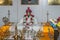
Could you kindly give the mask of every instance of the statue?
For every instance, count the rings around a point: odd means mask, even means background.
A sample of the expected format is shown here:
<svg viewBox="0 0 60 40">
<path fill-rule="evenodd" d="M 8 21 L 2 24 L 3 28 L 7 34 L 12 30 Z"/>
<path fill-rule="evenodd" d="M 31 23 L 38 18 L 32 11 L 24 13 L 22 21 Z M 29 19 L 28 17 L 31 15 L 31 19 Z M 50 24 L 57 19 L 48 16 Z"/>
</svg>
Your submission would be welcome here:
<svg viewBox="0 0 60 40">
<path fill-rule="evenodd" d="M 33 40 L 33 39 L 36 34 L 36 33 L 39 29 L 39 28 L 36 18 L 35 20 L 33 13 L 32 15 L 32 11 L 29 6 L 26 10 L 26 13 L 20 21 L 21 22 L 17 24 L 19 25 L 16 26 L 18 26 L 18 30 L 22 30 L 23 36 L 23 37 L 25 40 L 28 39 L 29 40 L 29 39 Z M 32 29 L 33 29 L 33 30 L 32 31 Z M 38 29 L 38 30 L 37 31 L 37 29 Z M 35 31 L 35 32 L 34 33 L 34 31 Z M 21 32 L 20 31 L 20 33 L 21 33 Z M 33 34 L 34 34 L 34 35 L 33 36 Z"/>
</svg>

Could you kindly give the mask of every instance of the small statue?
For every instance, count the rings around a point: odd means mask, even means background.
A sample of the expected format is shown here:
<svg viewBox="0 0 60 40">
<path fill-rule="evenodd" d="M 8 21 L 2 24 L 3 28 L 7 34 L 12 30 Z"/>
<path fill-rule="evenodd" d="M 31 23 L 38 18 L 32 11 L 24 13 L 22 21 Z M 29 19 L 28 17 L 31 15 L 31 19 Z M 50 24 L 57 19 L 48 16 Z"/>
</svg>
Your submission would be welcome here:
<svg viewBox="0 0 60 40">
<path fill-rule="evenodd" d="M 30 14 L 32 13 L 32 11 L 29 6 L 26 11 L 26 14 L 24 16 L 23 25 L 27 26 L 28 24 L 29 26 L 31 25 L 35 22 L 33 22 L 34 18 L 33 20 L 34 16 L 35 15 Z"/>
<path fill-rule="evenodd" d="M 5 24 L 8 23 L 9 19 L 5 16 L 6 17 L 2 17 L 4 18 L 2 19 Z"/>
</svg>

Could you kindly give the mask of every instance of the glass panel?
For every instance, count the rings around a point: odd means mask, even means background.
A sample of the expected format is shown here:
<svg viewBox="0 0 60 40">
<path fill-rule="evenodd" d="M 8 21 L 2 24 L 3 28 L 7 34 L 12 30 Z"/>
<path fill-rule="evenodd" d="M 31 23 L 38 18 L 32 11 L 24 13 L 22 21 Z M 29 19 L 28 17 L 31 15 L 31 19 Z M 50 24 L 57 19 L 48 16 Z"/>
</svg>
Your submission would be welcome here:
<svg viewBox="0 0 60 40">
<path fill-rule="evenodd" d="M 21 0 L 21 4 L 38 4 L 38 0 Z"/>
</svg>

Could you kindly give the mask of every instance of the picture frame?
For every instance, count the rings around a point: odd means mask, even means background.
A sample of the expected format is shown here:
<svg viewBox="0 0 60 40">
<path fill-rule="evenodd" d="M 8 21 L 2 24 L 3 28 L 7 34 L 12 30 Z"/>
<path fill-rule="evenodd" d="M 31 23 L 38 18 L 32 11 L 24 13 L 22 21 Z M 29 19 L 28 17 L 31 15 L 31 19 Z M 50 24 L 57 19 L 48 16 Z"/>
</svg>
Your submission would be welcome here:
<svg viewBox="0 0 60 40">
<path fill-rule="evenodd" d="M 48 4 L 51 5 L 60 5 L 60 0 L 48 0 Z"/>
<path fill-rule="evenodd" d="M 21 0 L 21 4 L 24 5 L 38 5 L 39 0 Z"/>
<path fill-rule="evenodd" d="M 12 0 L 0 0 L 0 7 L 2 5 L 3 6 L 10 5 L 11 7 L 12 3 Z"/>
</svg>

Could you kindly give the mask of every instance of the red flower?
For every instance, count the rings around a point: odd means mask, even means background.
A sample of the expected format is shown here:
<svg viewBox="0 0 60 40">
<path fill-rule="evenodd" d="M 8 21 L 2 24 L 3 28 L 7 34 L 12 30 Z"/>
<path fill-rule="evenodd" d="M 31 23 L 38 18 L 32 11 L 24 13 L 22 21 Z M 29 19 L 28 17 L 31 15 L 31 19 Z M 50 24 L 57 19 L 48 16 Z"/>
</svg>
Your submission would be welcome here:
<svg viewBox="0 0 60 40">
<path fill-rule="evenodd" d="M 29 18 L 26 18 L 26 22 L 28 19 Z"/>
<path fill-rule="evenodd" d="M 29 23 L 26 23 L 26 25 L 29 25 Z"/>
<path fill-rule="evenodd" d="M 57 21 L 59 22 L 60 21 L 60 17 L 58 17 Z"/>
<path fill-rule="evenodd" d="M 30 19 L 33 20 L 33 18 Z"/>
</svg>

